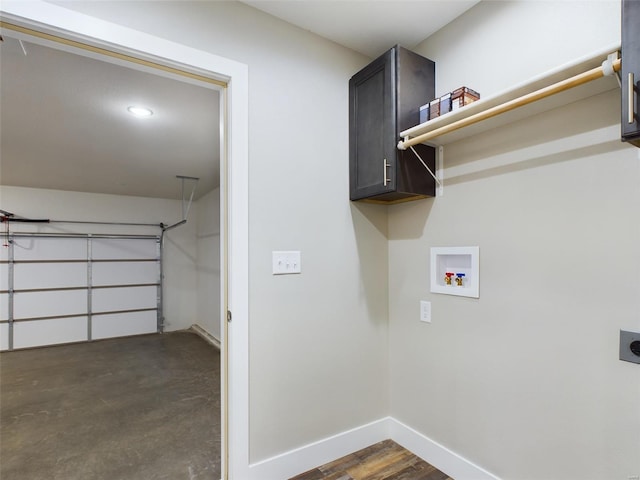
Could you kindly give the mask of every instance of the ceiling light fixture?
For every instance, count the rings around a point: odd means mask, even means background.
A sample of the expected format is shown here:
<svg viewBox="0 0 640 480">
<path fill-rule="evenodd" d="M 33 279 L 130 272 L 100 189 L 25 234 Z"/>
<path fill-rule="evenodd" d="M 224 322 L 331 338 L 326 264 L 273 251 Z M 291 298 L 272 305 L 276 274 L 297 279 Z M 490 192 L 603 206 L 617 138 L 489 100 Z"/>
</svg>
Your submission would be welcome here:
<svg viewBox="0 0 640 480">
<path fill-rule="evenodd" d="M 128 112 L 133 115 L 137 117 L 143 118 L 144 117 L 149 117 L 153 115 L 153 111 L 145 107 L 135 106 L 129 106 L 127 109 Z"/>
</svg>

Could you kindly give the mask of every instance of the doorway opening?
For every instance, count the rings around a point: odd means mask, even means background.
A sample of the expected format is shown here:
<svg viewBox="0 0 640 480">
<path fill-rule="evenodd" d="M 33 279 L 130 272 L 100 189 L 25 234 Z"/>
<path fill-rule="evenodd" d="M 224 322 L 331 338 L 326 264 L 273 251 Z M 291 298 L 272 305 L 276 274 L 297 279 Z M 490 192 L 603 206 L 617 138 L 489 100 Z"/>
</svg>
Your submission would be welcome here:
<svg viewBox="0 0 640 480">
<path fill-rule="evenodd" d="M 227 120 L 228 114 L 228 90 L 223 80 L 209 78 L 212 85 L 217 85 L 217 90 L 220 94 L 220 103 L 219 116 L 221 120 L 220 133 L 220 157 L 222 161 L 219 169 L 221 182 L 218 188 L 220 220 L 218 220 L 220 244 L 220 272 L 219 323 L 219 338 L 222 350 L 222 392 L 222 427 L 223 431 L 222 450 L 223 479 L 227 477 L 228 462 L 226 458 L 228 431 L 227 396 L 229 391 L 227 370 L 228 366 L 229 336 L 226 318 L 227 311 L 232 303 L 229 297 L 230 288 L 229 267 L 230 263 L 228 235 L 233 235 L 229 229 L 229 201 L 228 196 L 230 189 L 227 183 L 229 176 L 229 167 L 226 163 L 229 149 Z M 80 48 L 83 54 L 92 57 L 99 57 L 105 53 L 100 47 L 90 46 L 86 49 L 80 44 L 67 38 L 53 36 L 39 31 L 22 28 L 22 32 L 18 29 L 10 31 L 19 33 L 18 37 L 26 38 L 33 35 L 33 43 L 39 45 L 60 40 L 58 47 L 66 51 Z M 181 80 L 193 83 L 208 78 L 197 73 L 165 66 L 147 60 L 131 61 L 136 70 L 158 69 L 153 73 L 162 77 L 183 76 Z M 107 55 L 112 63 L 130 62 L 133 57 L 117 55 Z M 243 255 L 243 246 L 241 241 L 236 247 L 236 253 L 240 258 L 239 264 L 247 262 Z M 246 308 L 246 302 L 238 301 L 237 313 L 241 315 Z M 241 212 L 247 208 L 244 202 L 238 201 L 236 204 Z M 199 241 L 212 236 L 205 232 L 196 239 Z M 11 25 L 3 23 L 3 34 L 7 37 L 7 29 Z M 240 269 L 239 279 L 240 286 L 245 280 Z M 243 293 L 238 290 L 237 297 L 241 298 Z M 242 173 L 242 161 L 238 169 Z M 237 156 L 242 160 L 243 155 Z M 242 190 L 238 194 L 242 197 Z M 213 224 L 217 223 L 209 218 Z M 175 245 L 178 250 L 180 245 Z"/>
</svg>

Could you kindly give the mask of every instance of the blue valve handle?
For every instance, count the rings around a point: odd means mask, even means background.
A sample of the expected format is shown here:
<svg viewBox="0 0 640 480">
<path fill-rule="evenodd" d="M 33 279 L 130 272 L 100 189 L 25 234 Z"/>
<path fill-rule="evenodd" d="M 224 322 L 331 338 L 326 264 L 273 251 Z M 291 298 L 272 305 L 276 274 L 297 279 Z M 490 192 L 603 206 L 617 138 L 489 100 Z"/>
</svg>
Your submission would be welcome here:
<svg viewBox="0 0 640 480">
<path fill-rule="evenodd" d="M 460 278 L 463 277 L 465 277 L 465 274 L 463 273 L 456 273 L 456 276 Z"/>
</svg>

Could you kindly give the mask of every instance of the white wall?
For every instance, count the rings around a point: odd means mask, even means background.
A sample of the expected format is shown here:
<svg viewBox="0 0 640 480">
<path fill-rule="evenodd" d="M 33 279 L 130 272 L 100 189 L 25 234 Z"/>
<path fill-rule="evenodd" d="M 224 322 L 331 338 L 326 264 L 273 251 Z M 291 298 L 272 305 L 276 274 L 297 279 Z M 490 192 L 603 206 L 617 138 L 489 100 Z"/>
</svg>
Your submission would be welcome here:
<svg viewBox="0 0 640 480">
<path fill-rule="evenodd" d="M 218 340 L 221 340 L 220 321 L 220 293 L 221 281 L 220 258 L 220 189 L 216 188 L 199 199 L 197 203 L 197 260 L 196 264 L 198 293 L 197 297 L 198 305 L 197 324 Z"/>
<path fill-rule="evenodd" d="M 389 208 L 391 415 L 503 479 L 626 479 L 640 474 L 640 366 L 617 360 L 619 329 L 640 331 L 640 251 L 640 165 L 639 150 L 619 142 L 620 102 L 617 90 L 445 146 L 444 197 Z M 619 39 L 619 2 L 483 2 L 415 49 L 436 59 L 439 86 L 448 89 L 465 84 L 488 95 Z M 429 293 L 429 248 L 433 246 L 480 246 L 480 296 L 479 300 Z M 432 301 L 432 325 L 418 322 L 420 299 Z"/>
<path fill-rule="evenodd" d="M 62 191 L 6 186 L 0 186 L 0 204 L 2 209 L 25 217 L 62 220 L 174 224 L 181 219 L 181 201 L 174 200 Z M 195 265 L 197 252 L 196 247 L 196 222 L 189 223 L 167 232 L 165 242 L 165 294 L 164 305 L 165 327 L 167 331 L 185 329 L 197 322 L 197 279 Z M 64 224 L 40 225 L 11 223 L 11 230 L 68 233 L 78 232 L 89 233 L 160 234 L 160 228 L 143 227 Z M 197 217 L 197 206 L 193 205 L 191 215 Z"/>
<path fill-rule="evenodd" d="M 388 413 L 387 270 L 386 208 L 354 205 L 348 201 L 348 78 L 369 61 L 360 55 L 237 2 L 181 2 L 104 2 L 61 2 L 64 6 L 249 65 L 249 130 L 250 368 L 250 459 L 253 463 L 383 417 Z M 271 251 L 291 249 L 302 251 L 302 275 L 273 277 L 271 273 Z"/>
<path fill-rule="evenodd" d="M 435 61 L 436 65 L 436 95 L 440 95 L 464 85 L 474 89 L 486 97 L 526 81 L 530 78 L 583 56 L 610 46 L 620 46 L 620 0 L 522 0 L 508 1 L 484 0 L 416 47 L 415 51 Z"/>
</svg>

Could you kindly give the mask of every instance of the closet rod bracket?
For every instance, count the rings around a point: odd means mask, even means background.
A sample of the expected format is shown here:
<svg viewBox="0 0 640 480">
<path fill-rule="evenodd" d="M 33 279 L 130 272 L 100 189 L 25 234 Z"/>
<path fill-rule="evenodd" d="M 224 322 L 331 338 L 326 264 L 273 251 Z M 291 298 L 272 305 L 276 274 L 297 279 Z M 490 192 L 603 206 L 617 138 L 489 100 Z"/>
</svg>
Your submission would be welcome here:
<svg viewBox="0 0 640 480">
<path fill-rule="evenodd" d="M 618 82 L 619 87 L 623 86 L 622 85 L 621 78 L 619 73 L 614 66 L 614 62 L 619 59 L 619 52 L 617 51 L 608 55 L 607 59 L 602 62 L 602 71 L 604 76 L 611 76 L 611 75 L 615 76 Z"/>
</svg>

